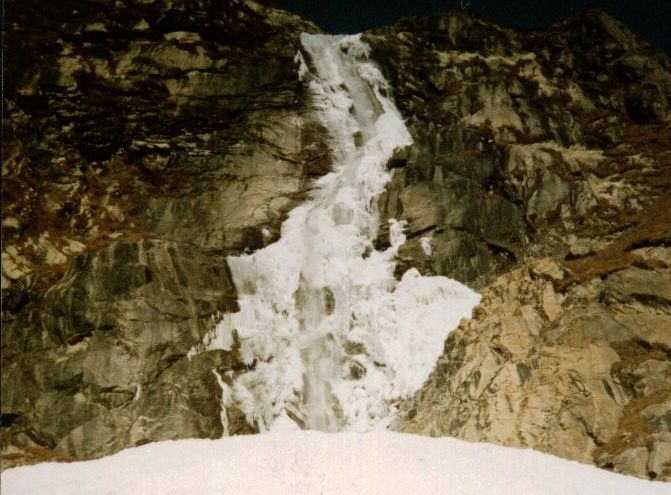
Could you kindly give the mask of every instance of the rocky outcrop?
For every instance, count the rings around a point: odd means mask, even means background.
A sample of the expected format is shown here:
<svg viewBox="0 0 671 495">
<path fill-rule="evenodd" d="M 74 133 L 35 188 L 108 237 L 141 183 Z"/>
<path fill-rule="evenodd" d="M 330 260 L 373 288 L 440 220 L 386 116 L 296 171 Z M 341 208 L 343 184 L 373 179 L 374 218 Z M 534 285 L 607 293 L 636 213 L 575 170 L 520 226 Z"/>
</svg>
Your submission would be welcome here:
<svg viewBox="0 0 671 495">
<path fill-rule="evenodd" d="M 669 91 L 671 80 L 669 59 L 633 36 L 623 25 L 597 10 L 539 32 L 521 33 L 460 13 L 424 18 L 412 18 L 366 35 L 377 60 L 383 64 L 395 90 L 398 104 L 415 139 L 415 145 L 391 165 L 398 168 L 387 195 L 381 200 L 382 215 L 407 220 L 409 241 L 401 252 L 401 261 L 430 273 L 445 274 L 481 287 L 495 274 L 511 266 L 533 247 L 551 255 L 566 248 L 565 236 L 571 234 L 574 246 L 598 239 L 624 224 L 623 215 L 650 205 L 668 188 Z M 427 237 L 433 248 L 431 257 L 421 251 L 421 237 Z"/>
<path fill-rule="evenodd" d="M 447 340 L 444 354 L 400 428 L 406 431 L 459 437 L 537 449 L 637 476 L 671 478 L 671 314 L 669 302 L 671 238 L 668 193 L 671 182 L 671 63 L 613 19 L 596 10 L 539 32 L 521 33 L 459 13 L 423 19 L 410 19 L 367 35 L 396 90 L 399 107 L 407 117 L 416 145 L 391 165 L 398 168 L 380 208 L 386 216 L 407 220 L 410 239 L 399 252 L 402 269 L 411 265 L 425 272 L 448 275 L 484 289 L 484 296 L 473 320 L 463 324 Z"/>
<path fill-rule="evenodd" d="M 69 2 L 57 4 L 35 0 L 8 5 L 5 156 L 3 163 L 2 281 L 3 303 L 2 364 L 2 467 L 52 458 L 78 459 L 95 457 L 154 440 L 190 437 L 219 437 L 222 433 L 219 402 L 221 391 L 214 373 L 241 366 L 233 352 L 211 351 L 188 359 L 185 354 L 212 328 L 216 314 L 237 310 L 236 295 L 225 257 L 258 248 L 278 237 L 282 216 L 305 196 L 311 177 L 328 171 L 323 132 L 306 112 L 305 91 L 293 62 L 300 32 L 318 29 L 287 13 L 246 1 L 211 2 L 207 1 Z M 245 423 L 229 417 L 231 431 L 245 430 Z"/>
<path fill-rule="evenodd" d="M 447 340 L 445 350 L 414 408 L 409 411 L 403 430 L 433 435 L 452 435 L 475 441 L 487 441 L 519 447 L 530 447 L 564 457 L 643 477 L 668 479 L 671 474 L 669 460 L 669 414 L 671 410 L 671 334 L 669 249 L 643 248 L 640 255 L 645 260 L 663 263 L 666 268 L 655 270 L 632 267 L 563 287 L 569 273 L 565 267 L 548 258 L 526 263 L 503 275 L 488 287 L 473 319 L 459 327 Z"/>
</svg>

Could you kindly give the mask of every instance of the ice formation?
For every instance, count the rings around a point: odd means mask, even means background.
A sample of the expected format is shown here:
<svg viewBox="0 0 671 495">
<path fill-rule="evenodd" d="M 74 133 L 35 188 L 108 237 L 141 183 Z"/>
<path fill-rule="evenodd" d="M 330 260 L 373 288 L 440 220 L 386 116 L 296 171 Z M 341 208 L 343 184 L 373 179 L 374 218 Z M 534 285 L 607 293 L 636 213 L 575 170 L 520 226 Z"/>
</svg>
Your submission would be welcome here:
<svg viewBox="0 0 671 495">
<path fill-rule="evenodd" d="M 372 247 L 380 223 L 375 201 L 391 177 L 385 165 L 395 151 L 413 143 L 402 118 L 389 95 L 391 91 L 379 69 L 369 60 L 370 48 L 357 36 L 301 35 L 303 53 L 298 53 L 299 75 L 309 86 L 315 114 L 329 132 L 334 170 L 317 181 L 309 200 L 289 213 L 277 242 L 251 254 L 227 259 L 239 294 L 240 312 L 225 316 L 197 350 L 235 347 L 249 370 L 222 377 L 224 408 L 235 404 L 262 432 L 276 421 L 293 421 L 305 428 L 332 431 L 346 429 L 362 431 L 386 426 L 395 411 L 395 403 L 419 390 L 441 352 L 445 337 L 461 318 L 469 316 L 480 296 L 459 283 L 444 277 L 423 277 L 412 268 L 397 282 L 394 277 L 396 251 L 405 240 L 401 221 L 390 224 L 390 248 L 379 252 Z"/>
</svg>

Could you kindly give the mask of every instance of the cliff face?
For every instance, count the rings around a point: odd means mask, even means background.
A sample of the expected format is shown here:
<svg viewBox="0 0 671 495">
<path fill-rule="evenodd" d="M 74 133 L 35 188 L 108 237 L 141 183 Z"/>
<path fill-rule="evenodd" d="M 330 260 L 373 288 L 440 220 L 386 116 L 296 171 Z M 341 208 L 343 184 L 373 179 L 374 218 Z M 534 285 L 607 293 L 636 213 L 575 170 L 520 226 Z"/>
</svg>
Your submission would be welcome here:
<svg viewBox="0 0 671 495">
<path fill-rule="evenodd" d="M 294 16 L 247 1 L 101 1 L 54 3 L 32 0 L 8 6 L 5 154 L 3 168 L 3 243 L 2 430 L 3 466 L 52 458 L 81 459 L 160 439 L 221 436 L 220 390 L 212 370 L 240 369 L 236 353 L 207 351 L 187 360 L 186 352 L 210 330 L 218 313 L 238 310 L 225 256 L 253 250 L 277 239 L 284 214 L 304 198 L 311 178 L 327 172 L 330 164 L 324 131 L 309 117 L 307 96 L 293 60 L 300 32 L 318 29 Z M 538 32 L 521 33 L 461 14 L 409 20 L 364 35 L 393 88 L 416 144 L 393 159 L 394 177 L 379 203 L 382 217 L 408 221 L 408 240 L 399 252 L 398 274 L 410 267 L 455 278 L 483 291 L 482 305 L 447 340 L 443 357 L 399 426 L 402 430 L 530 447 L 639 476 L 671 478 L 671 203 L 671 66 L 668 58 L 650 49 L 610 17 L 594 12 Z M 228 411 L 231 434 L 251 431 L 235 411 Z M 377 245 L 389 243 L 384 227 Z"/>
<path fill-rule="evenodd" d="M 3 466 L 48 458 L 89 458 L 155 440 L 190 437 L 219 437 L 222 432 L 219 401 L 221 391 L 211 370 L 238 366 L 234 356 L 215 350 L 187 360 L 186 353 L 213 327 L 215 314 L 237 310 L 235 287 L 232 283 L 225 256 L 257 248 L 277 238 L 283 215 L 304 197 L 311 176 L 329 170 L 320 128 L 306 117 L 304 92 L 294 61 L 299 33 L 317 28 L 291 15 L 249 2 L 85 2 L 54 3 L 29 0 L 8 5 L 6 109 L 6 154 L 3 167 L 2 336 L 2 424 Z"/>
<path fill-rule="evenodd" d="M 400 251 L 401 262 L 429 273 L 445 274 L 486 288 L 475 316 L 447 338 L 444 355 L 400 428 L 406 431 L 459 437 L 533 448 L 634 475 L 667 478 L 671 477 L 671 220 L 668 194 L 671 183 L 671 72 L 668 58 L 653 51 L 605 13 L 591 12 L 541 32 L 521 33 L 459 14 L 406 21 L 369 35 L 377 59 L 385 66 L 416 143 L 400 166 L 381 206 L 385 215 L 408 220 L 410 239 Z M 420 249 L 422 242 L 434 245 L 431 254 Z"/>
</svg>

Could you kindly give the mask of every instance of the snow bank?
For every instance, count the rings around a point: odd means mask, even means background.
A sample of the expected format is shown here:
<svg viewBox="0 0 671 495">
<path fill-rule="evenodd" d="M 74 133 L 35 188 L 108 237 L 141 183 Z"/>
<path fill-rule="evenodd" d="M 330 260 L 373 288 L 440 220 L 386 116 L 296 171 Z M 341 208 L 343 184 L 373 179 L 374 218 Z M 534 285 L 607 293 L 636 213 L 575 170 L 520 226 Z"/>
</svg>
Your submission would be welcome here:
<svg viewBox="0 0 671 495">
<path fill-rule="evenodd" d="M 589 466 L 552 457 L 535 451 L 472 443 L 450 438 L 429 438 L 389 432 L 359 434 L 350 432 L 331 434 L 313 431 L 281 432 L 259 435 L 230 437 L 219 440 L 186 440 L 156 443 L 122 451 L 116 455 L 92 461 L 67 464 L 49 463 L 11 469 L 2 474 L 2 495 L 90 495 L 127 495 L 288 494 L 439 494 L 460 495 L 492 494 L 535 495 L 630 495 L 667 494 L 671 492 L 671 484 L 647 481 L 608 472 Z"/>
</svg>

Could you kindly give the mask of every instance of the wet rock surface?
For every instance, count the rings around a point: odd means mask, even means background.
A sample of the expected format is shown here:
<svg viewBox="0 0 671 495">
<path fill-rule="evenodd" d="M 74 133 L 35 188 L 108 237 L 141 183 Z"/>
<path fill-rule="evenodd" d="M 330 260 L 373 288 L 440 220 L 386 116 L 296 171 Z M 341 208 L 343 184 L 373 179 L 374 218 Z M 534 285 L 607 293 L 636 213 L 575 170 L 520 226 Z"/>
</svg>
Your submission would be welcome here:
<svg viewBox="0 0 671 495">
<path fill-rule="evenodd" d="M 671 185 L 671 75 L 669 59 L 632 35 L 625 27 L 602 12 L 592 11 L 543 31 L 521 33 L 458 13 L 423 19 L 410 19 L 367 35 L 377 58 L 385 67 L 416 144 L 394 163 L 395 177 L 380 205 L 384 216 L 407 220 L 410 239 L 399 253 L 401 270 L 411 265 L 427 273 L 445 274 L 484 289 L 484 297 L 472 320 L 464 323 L 446 341 L 445 353 L 399 427 L 405 431 L 458 437 L 537 449 L 633 475 L 658 479 L 670 479 L 671 331 L 669 254 L 671 243 L 668 192 Z"/>
<path fill-rule="evenodd" d="M 240 366 L 235 353 L 209 352 L 187 359 L 187 353 L 214 324 L 217 314 L 237 310 L 236 294 L 225 257 L 260 247 L 278 237 L 282 217 L 306 195 L 311 177 L 327 172 L 323 130 L 307 116 L 305 93 L 293 61 L 301 31 L 317 31 L 316 27 L 292 15 L 247 1 L 193 2 L 17 2 L 8 7 L 5 157 L 3 165 L 3 238 L 2 431 L 3 467 L 48 459 L 78 459 L 96 457 L 127 447 L 161 439 L 222 436 L 220 388 L 213 370 L 225 371 Z M 229 418 L 231 432 L 249 431 L 242 418 Z"/>
</svg>

